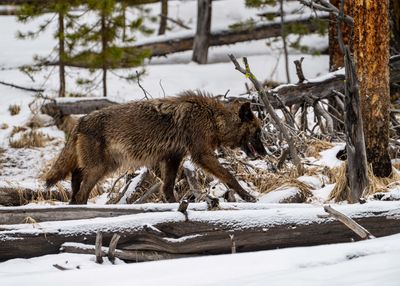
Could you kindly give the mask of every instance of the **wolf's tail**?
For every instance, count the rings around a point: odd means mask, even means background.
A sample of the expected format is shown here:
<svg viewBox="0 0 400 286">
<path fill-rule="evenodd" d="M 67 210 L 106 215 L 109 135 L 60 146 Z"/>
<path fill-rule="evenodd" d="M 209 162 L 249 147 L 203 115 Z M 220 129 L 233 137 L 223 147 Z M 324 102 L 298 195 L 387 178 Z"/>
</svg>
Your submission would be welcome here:
<svg viewBox="0 0 400 286">
<path fill-rule="evenodd" d="M 77 168 L 77 156 L 76 149 L 77 133 L 75 128 L 71 134 L 66 144 L 56 160 L 45 176 L 46 188 L 48 188 L 54 185 L 59 181 L 67 177 L 67 175 Z"/>
</svg>

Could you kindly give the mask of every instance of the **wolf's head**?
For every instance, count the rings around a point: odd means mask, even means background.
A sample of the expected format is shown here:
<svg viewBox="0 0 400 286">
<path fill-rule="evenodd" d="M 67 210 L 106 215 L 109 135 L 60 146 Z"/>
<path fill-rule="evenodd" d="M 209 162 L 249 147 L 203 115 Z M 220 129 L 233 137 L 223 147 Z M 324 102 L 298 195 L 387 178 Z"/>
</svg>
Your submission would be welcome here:
<svg viewBox="0 0 400 286">
<path fill-rule="evenodd" d="M 224 132 L 223 145 L 233 148 L 241 148 L 249 157 L 254 158 L 265 156 L 267 153 L 261 140 L 261 122 L 253 113 L 249 102 L 243 103 L 234 102 L 230 107 L 233 112 L 233 118 L 226 118 Z"/>
</svg>

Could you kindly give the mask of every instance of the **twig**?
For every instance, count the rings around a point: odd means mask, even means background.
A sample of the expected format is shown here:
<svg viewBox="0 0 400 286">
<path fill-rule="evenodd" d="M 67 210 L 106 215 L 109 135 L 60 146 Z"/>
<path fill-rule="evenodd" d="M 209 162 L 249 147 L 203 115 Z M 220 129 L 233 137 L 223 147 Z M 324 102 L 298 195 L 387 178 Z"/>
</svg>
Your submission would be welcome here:
<svg viewBox="0 0 400 286">
<path fill-rule="evenodd" d="M 304 57 L 301 57 L 300 60 L 295 60 L 294 62 L 296 69 L 296 73 L 298 77 L 299 80 L 298 83 L 302 83 L 307 79 L 304 76 L 303 70 L 302 67 L 302 63 L 304 59 Z"/>
<path fill-rule="evenodd" d="M 354 232 L 363 239 L 370 239 L 375 238 L 370 232 L 360 225 L 355 221 L 349 217 L 338 211 L 334 209 L 328 205 L 329 206 L 324 206 L 324 210 L 332 216 L 341 222 Z"/>
<path fill-rule="evenodd" d="M 53 264 L 52 266 L 59 270 L 63 271 L 70 270 L 74 270 L 71 268 L 67 268 L 58 264 Z"/>
<path fill-rule="evenodd" d="M 127 171 L 124 173 L 115 180 L 112 186 L 108 195 L 109 198 L 110 196 L 113 192 L 116 185 L 119 181 L 120 180 L 129 172 Z"/>
<path fill-rule="evenodd" d="M 283 135 L 289 146 L 290 153 L 294 164 L 296 166 L 298 174 L 300 175 L 304 173 L 304 170 L 301 164 L 300 158 L 299 158 L 297 150 L 291 137 L 288 131 L 274 110 L 268 98 L 267 94 L 261 84 L 254 75 L 251 71 L 246 57 L 242 58 L 245 66 L 245 69 L 241 67 L 234 56 L 231 53 L 229 56 L 234 65 L 236 69 L 250 79 L 257 91 L 261 100 L 264 104 L 267 111 L 273 119 L 277 127 Z"/>
<path fill-rule="evenodd" d="M 140 83 L 140 75 L 138 71 L 136 71 L 137 79 L 138 86 L 141 88 L 144 93 L 145 99 L 149 100 L 149 97 L 152 98 L 151 94 L 146 91 Z"/>
<path fill-rule="evenodd" d="M 234 234 L 230 234 L 229 236 L 231 241 L 231 253 L 234 254 L 236 253 L 236 245 L 235 238 Z"/>
<path fill-rule="evenodd" d="M 159 14 L 159 17 L 164 18 L 173 23 L 185 29 L 189 30 L 192 29 L 188 26 L 182 23 L 182 21 L 178 20 L 176 20 L 165 15 L 161 14 Z"/>
<path fill-rule="evenodd" d="M 7 86 L 8 86 L 19 89 L 32 92 L 43 92 L 46 90 L 42 89 L 29 88 L 17 85 L 11 83 L 3 82 L 5 81 L 0 81 L 0 84 Z"/>
<path fill-rule="evenodd" d="M 99 230 L 96 235 L 95 248 L 96 263 L 101 264 L 103 263 L 102 252 L 102 234 Z"/>
<path fill-rule="evenodd" d="M 187 199 L 183 199 L 180 203 L 178 209 L 178 211 L 185 215 L 185 218 L 187 222 L 188 220 L 188 215 L 187 210 L 189 203 Z"/>
<path fill-rule="evenodd" d="M 117 234 L 114 234 L 112 237 L 112 238 L 109 245 L 108 254 L 109 261 L 114 264 L 115 262 L 115 255 L 116 247 L 121 236 Z"/>
<path fill-rule="evenodd" d="M 340 12 L 340 10 L 328 1 L 324 0 L 299 0 L 299 2 L 306 6 L 312 8 L 310 9 L 317 10 L 327 12 L 334 14 L 338 16 Z M 352 26 L 354 25 L 354 21 L 352 17 L 346 15 L 343 19 L 344 22 L 349 25 Z"/>
<path fill-rule="evenodd" d="M 144 202 L 148 197 L 155 193 L 160 191 L 161 184 L 160 182 L 155 184 L 142 196 L 142 197 L 135 201 L 135 204 L 139 204 Z"/>
</svg>

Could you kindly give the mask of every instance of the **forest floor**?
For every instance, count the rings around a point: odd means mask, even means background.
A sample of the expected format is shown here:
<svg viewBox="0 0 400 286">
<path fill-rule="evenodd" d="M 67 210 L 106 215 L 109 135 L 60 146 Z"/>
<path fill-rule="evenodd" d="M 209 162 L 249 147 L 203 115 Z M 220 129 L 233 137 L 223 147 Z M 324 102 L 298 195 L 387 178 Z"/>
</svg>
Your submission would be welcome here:
<svg viewBox="0 0 400 286">
<path fill-rule="evenodd" d="M 241 254 L 194 258 L 126 265 L 120 260 L 115 266 L 107 262 L 101 266 L 93 262 L 95 257 L 81 254 L 59 254 L 27 259 L 14 259 L 0 264 L 0 281 L 7 285 L 24 285 L 28 280 L 35 285 L 46 285 L 50 283 L 109 284 L 108 277 L 113 277 L 113 283 L 137 283 L 175 285 L 220 285 L 228 283 L 234 285 L 281 285 L 295 282 L 306 285 L 377 285 L 398 285 L 399 269 L 399 235 L 362 242 L 268 251 Z M 284 61 L 279 40 L 273 41 L 267 46 L 265 39 L 233 45 L 209 48 L 209 64 L 201 65 L 191 62 L 191 50 L 147 61 L 145 67 L 146 73 L 140 79 L 143 86 L 154 98 L 173 95 L 187 89 L 208 91 L 215 95 L 225 94 L 229 89 L 229 95 L 235 96 L 246 93 L 244 77 L 235 70 L 227 55 L 231 53 L 238 57 L 247 56 L 253 73 L 261 80 L 267 79 L 286 84 Z M 32 93 L 0 84 L 0 188 L 28 188 L 36 190 L 43 190 L 42 174 L 64 145 L 65 134 L 56 127 L 52 119 L 39 113 L 43 100 Z M 303 162 L 307 168 L 306 174 L 300 177 L 293 175 L 293 167 L 289 162 L 280 173 L 273 173 L 267 160 L 250 161 L 241 153 L 236 157 L 250 165 L 250 170 L 242 167 L 235 159 L 232 170 L 240 180 L 241 184 L 258 197 L 258 204 L 279 203 L 294 197 L 298 193 L 307 194 L 302 201 L 322 208 L 334 187 L 343 162 L 336 158 L 337 152 L 345 146 L 343 142 L 328 143 L 317 141 L 305 142 Z M 36 40 L 27 41 L 15 39 L 16 31 L 36 27 L 52 15 L 43 15 L 29 25 L 16 22 L 15 16 L 0 16 L 0 51 L 0 79 L 5 82 L 33 88 L 45 88 L 44 96 L 53 97 L 57 96 L 58 80 L 57 68 L 49 68 L 38 73 L 33 81 L 17 68 L 22 65 L 30 64 L 34 54 L 52 57 L 56 56 L 52 51 L 56 44 L 53 38 L 54 25 Z M 244 8 L 244 0 L 214 1 L 212 25 L 215 29 L 246 20 L 260 12 L 256 9 Z M 136 82 L 128 82 L 120 77 L 135 73 L 135 69 L 118 69 L 109 73 L 109 98 L 118 102 L 144 99 L 143 92 Z M 304 56 L 303 71 L 308 80 L 328 73 L 329 56 L 303 53 L 289 48 L 289 63 Z M 82 69 L 68 68 L 67 89 L 70 95 L 101 97 L 101 85 L 91 91 L 76 84 L 76 78 L 97 77 Z M 196 1 L 169 1 L 171 18 L 182 18 L 186 24 L 195 29 Z M 309 35 L 303 37 L 301 43 L 319 51 L 325 50 L 328 45 L 327 36 Z M 395 180 L 379 187 L 385 192 L 379 199 L 400 199 L 400 183 Z M 227 188 L 214 179 L 206 188 L 214 196 L 221 197 Z M 17 147 L 18 143 L 34 136 L 42 147 Z M 106 193 L 91 198 L 90 204 L 105 204 L 107 197 Z M 120 174 L 116 174 L 105 181 L 101 189 L 107 191 Z M 295 66 L 290 64 L 289 69 L 292 82 L 297 82 Z M 58 271 L 52 264 L 59 264 L 77 271 Z M 148 5 L 154 15 L 159 14 L 159 4 Z M 168 35 L 179 34 L 180 28 L 172 25 Z M 50 201 L 33 201 L 30 205 L 56 204 Z M 61 189 L 70 190 L 69 182 L 60 183 Z M 287 9 L 294 12 L 299 6 L 289 3 Z M 310 113 L 310 123 L 315 120 Z M 138 36 L 139 41 L 145 40 L 142 36 Z M 160 201 L 155 197 L 150 201 Z"/>
</svg>

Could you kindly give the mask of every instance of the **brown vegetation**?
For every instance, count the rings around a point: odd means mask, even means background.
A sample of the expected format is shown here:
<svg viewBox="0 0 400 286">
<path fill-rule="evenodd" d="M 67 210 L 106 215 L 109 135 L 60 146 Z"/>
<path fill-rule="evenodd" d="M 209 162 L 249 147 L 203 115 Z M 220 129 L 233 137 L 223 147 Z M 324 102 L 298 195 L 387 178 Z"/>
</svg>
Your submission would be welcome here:
<svg viewBox="0 0 400 286">
<path fill-rule="evenodd" d="M 10 105 L 8 109 L 11 115 L 13 116 L 19 114 L 19 113 L 21 109 L 20 105 L 12 104 L 14 105 Z"/>
<path fill-rule="evenodd" d="M 32 130 L 28 132 L 25 132 L 17 139 L 10 138 L 9 141 L 10 147 L 15 148 L 27 148 L 40 147 L 44 147 L 48 141 L 52 140 L 52 138 L 45 134 L 39 131 Z"/>
</svg>

